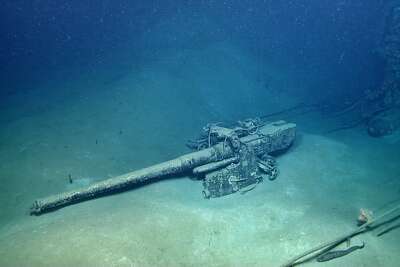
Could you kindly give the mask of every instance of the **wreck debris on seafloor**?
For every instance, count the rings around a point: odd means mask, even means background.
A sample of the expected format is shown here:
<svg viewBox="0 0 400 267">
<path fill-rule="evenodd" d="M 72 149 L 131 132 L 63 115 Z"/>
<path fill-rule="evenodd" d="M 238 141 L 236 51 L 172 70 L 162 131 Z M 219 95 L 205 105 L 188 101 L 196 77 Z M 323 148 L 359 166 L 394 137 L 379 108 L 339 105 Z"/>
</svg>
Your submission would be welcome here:
<svg viewBox="0 0 400 267">
<path fill-rule="evenodd" d="M 198 139 L 189 143 L 195 151 L 177 158 L 119 176 L 102 181 L 77 190 L 58 194 L 34 201 L 29 212 L 33 215 L 37 215 L 69 205 L 109 194 L 126 190 L 144 183 L 153 182 L 165 177 L 191 174 L 203 179 L 203 194 L 205 198 L 218 197 L 240 191 L 248 192 L 250 187 L 262 182 L 264 176 L 271 180 L 275 179 L 278 173 L 275 161 L 269 154 L 287 149 L 294 141 L 296 134 L 296 124 L 280 121 L 266 123 L 259 119 L 250 119 L 244 121 L 240 121 L 232 127 L 226 127 L 214 124 L 210 124 L 203 128 L 203 133 Z"/>
</svg>

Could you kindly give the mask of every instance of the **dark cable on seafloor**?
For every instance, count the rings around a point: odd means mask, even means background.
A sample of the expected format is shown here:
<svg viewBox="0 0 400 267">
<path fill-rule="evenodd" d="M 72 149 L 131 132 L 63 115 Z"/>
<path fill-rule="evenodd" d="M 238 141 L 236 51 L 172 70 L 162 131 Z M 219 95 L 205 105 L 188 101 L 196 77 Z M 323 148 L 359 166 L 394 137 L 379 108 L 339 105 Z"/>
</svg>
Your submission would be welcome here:
<svg viewBox="0 0 400 267">
<path fill-rule="evenodd" d="M 355 229 L 355 230 L 347 234 L 340 237 L 317 246 L 301 254 L 294 257 L 280 267 L 292 267 L 303 263 L 307 261 L 315 258 L 323 254 L 345 241 L 352 237 L 380 226 L 384 223 L 379 224 L 374 227 L 373 224 L 393 213 L 400 210 L 400 205 L 399 205 L 383 213 L 375 218 L 372 218 L 371 220 Z M 394 217 L 398 217 L 398 215 Z M 388 220 L 392 220 L 392 218 Z M 307 258 L 305 257 L 310 256 Z"/>
<path fill-rule="evenodd" d="M 280 115 L 294 111 L 307 108 L 320 108 L 321 105 L 315 104 L 310 104 L 300 103 L 296 105 L 295 106 L 271 113 L 261 116 L 260 115 L 260 119 L 264 119 Z M 312 111 L 312 109 L 308 111 Z M 304 114 L 306 113 L 301 113 Z"/>
<path fill-rule="evenodd" d="M 359 120 L 357 120 L 353 123 L 345 125 L 340 126 L 340 127 L 329 130 L 323 133 L 325 134 L 329 134 L 343 130 L 346 130 L 351 129 L 363 124 L 368 124 L 371 119 L 379 114 L 384 112 L 390 109 L 391 108 L 382 108 L 373 112 L 366 117 L 363 118 Z"/>
</svg>

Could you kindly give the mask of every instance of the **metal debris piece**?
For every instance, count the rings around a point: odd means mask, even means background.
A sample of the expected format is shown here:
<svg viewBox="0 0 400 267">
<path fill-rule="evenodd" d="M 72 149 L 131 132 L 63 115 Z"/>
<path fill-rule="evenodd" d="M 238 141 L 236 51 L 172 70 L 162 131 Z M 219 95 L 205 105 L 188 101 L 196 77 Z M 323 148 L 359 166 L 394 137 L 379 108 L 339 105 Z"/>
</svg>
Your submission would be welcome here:
<svg viewBox="0 0 400 267">
<path fill-rule="evenodd" d="M 267 124 L 255 120 L 244 123 L 239 126 L 231 128 L 223 127 L 214 124 L 207 127 L 208 131 L 207 142 L 202 139 L 196 141 L 195 152 L 190 153 L 168 161 L 99 182 L 75 191 L 67 192 L 36 200 L 31 207 L 31 214 L 37 215 L 69 205 L 113 193 L 120 192 L 141 184 L 159 180 L 164 177 L 183 175 L 190 172 L 204 179 L 205 190 L 204 191 L 205 197 L 215 197 L 233 193 L 249 185 L 259 183 L 262 179 L 262 171 L 271 176 L 275 175 L 273 161 L 266 158 L 269 153 L 286 149 L 293 143 L 296 135 L 296 124 L 280 121 Z M 196 149 L 205 145 L 210 147 L 200 150 Z"/>
</svg>

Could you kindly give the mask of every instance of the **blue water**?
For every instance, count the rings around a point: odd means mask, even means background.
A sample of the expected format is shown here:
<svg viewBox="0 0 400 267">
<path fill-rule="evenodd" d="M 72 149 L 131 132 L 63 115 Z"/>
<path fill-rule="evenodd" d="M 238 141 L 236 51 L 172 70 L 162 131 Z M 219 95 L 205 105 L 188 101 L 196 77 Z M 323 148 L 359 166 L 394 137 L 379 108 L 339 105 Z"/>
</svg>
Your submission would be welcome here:
<svg viewBox="0 0 400 267">
<path fill-rule="evenodd" d="M 212 1 L 110 1 L 38 1 L 3 1 L 0 11 L 0 266 L 278 266 L 293 256 L 353 229 L 360 209 L 371 209 L 377 214 L 398 201 L 400 190 L 400 136 L 398 130 L 384 137 L 374 138 L 368 135 L 365 121 L 336 132 L 330 131 L 358 121 L 375 110 L 371 105 L 341 113 L 368 94 L 381 88 L 387 74 L 387 60 L 383 51 L 393 8 L 399 5 L 396 1 L 327 0 L 313 1 Z M 75 205 L 37 217 L 28 215 L 28 208 L 35 199 L 86 186 L 98 181 L 173 158 L 190 151 L 185 146 L 186 140 L 196 137 L 203 126 L 210 122 L 230 122 L 289 109 L 301 103 L 303 108 L 281 113 L 270 119 L 284 119 L 298 124 L 298 135 L 294 145 L 277 158 L 280 174 L 276 181 L 263 183 L 245 195 L 237 194 L 210 201 L 201 198 L 202 183 L 183 177 L 173 177 L 119 194 Z M 369 233 L 352 242 L 366 241 L 366 248 L 332 262 L 330 266 L 397 266 L 400 235 L 398 229 L 380 237 Z M 67 181 L 70 174 L 75 183 Z"/>
<path fill-rule="evenodd" d="M 382 63 L 377 54 L 377 46 L 382 39 L 385 11 L 384 4 L 379 1 L 316 1 L 312 4 L 307 1 L 137 1 L 85 1 L 81 3 L 70 1 L 53 2 L 49 1 L 38 1 L 30 3 L 19 1 L 6 1 L 1 10 L 1 42 L 2 81 L 7 81 L 8 92 L 12 90 L 21 83 L 41 82 L 47 73 L 54 75 L 63 70 L 70 69 L 78 73 L 96 72 L 97 69 L 110 68 L 121 74 L 130 65 L 145 59 L 157 57 L 166 50 L 176 51 L 200 47 L 219 41 L 228 41 L 242 47 L 254 55 L 262 62 L 271 62 L 285 66 L 314 80 L 320 77 L 313 89 L 321 94 L 322 88 L 340 93 L 344 91 L 359 92 L 366 87 L 374 87 L 379 80 L 381 73 Z M 25 82 L 20 80 L 23 72 Z"/>
</svg>

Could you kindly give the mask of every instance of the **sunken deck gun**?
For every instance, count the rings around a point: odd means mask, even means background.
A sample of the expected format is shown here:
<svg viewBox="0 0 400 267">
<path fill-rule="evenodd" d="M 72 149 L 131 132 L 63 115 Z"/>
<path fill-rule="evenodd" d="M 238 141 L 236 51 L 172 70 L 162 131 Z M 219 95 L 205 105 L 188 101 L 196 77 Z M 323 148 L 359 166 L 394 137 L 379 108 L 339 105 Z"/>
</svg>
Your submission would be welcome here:
<svg viewBox="0 0 400 267">
<path fill-rule="evenodd" d="M 296 135 L 296 124 L 281 121 L 265 123 L 258 119 L 250 119 L 243 121 L 239 121 L 235 127 L 224 127 L 217 124 L 210 124 L 203 128 L 203 133 L 197 140 L 188 142 L 188 146 L 196 151 L 189 153 L 168 161 L 99 182 L 78 190 L 59 194 L 36 200 L 31 207 L 30 211 L 31 215 L 38 215 L 76 203 L 129 189 L 133 186 L 157 180 L 164 177 L 173 175 L 192 174 L 203 180 L 203 194 L 205 198 L 218 197 L 240 191 L 245 192 L 250 190 L 263 179 L 263 173 L 271 180 L 277 176 L 277 170 L 274 159 L 268 154 L 286 149 L 293 143 Z"/>
</svg>

